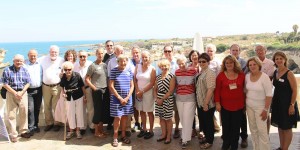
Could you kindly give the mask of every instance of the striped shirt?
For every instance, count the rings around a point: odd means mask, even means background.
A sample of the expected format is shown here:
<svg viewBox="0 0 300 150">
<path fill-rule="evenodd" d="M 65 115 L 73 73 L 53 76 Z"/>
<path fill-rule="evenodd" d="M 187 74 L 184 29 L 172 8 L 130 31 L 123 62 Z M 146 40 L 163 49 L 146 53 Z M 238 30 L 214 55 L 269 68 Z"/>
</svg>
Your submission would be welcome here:
<svg viewBox="0 0 300 150">
<path fill-rule="evenodd" d="M 19 71 L 18 69 L 17 71 L 14 65 L 11 66 L 6 68 L 5 69 L 3 73 L 3 82 L 4 86 L 5 84 L 9 85 L 12 89 L 17 90 L 22 90 L 26 84 L 30 83 L 31 82 L 29 72 L 28 74 L 28 70 L 23 67 L 20 67 Z"/>
<path fill-rule="evenodd" d="M 175 74 L 176 76 L 177 87 L 176 92 L 176 101 L 187 102 L 195 102 L 195 77 L 197 73 L 197 71 L 193 68 L 188 68 L 187 70 L 183 71 L 180 69 L 176 70 Z"/>
</svg>

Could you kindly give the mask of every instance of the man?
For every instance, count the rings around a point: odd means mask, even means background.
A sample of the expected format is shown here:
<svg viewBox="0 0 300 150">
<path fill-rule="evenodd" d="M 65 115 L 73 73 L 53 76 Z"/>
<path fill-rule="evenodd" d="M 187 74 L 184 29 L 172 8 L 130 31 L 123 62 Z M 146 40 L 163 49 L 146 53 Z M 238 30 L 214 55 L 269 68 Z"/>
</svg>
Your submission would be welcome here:
<svg viewBox="0 0 300 150">
<path fill-rule="evenodd" d="M 91 132 L 94 133 L 95 131 L 94 125 L 92 122 L 93 117 L 94 113 L 93 99 L 92 98 L 91 90 L 87 84 L 86 85 L 85 80 L 84 80 L 83 80 L 86 88 L 86 98 L 87 102 L 83 104 L 83 110 L 84 124 L 84 128 L 81 129 L 81 135 L 85 134 L 85 133 L 87 126 L 89 127 Z M 86 79 L 85 78 L 88 68 L 92 63 L 92 61 L 87 60 L 88 54 L 86 51 L 82 50 L 81 49 L 78 53 L 79 62 L 75 62 L 74 67 L 74 71 L 79 73 L 82 78 L 82 79 Z"/>
<path fill-rule="evenodd" d="M 30 76 L 27 70 L 22 66 L 24 61 L 24 56 L 20 55 L 21 54 L 16 54 L 13 59 L 13 65 L 4 69 L 3 76 L 3 87 L 7 89 L 6 98 L 6 103 L 8 123 L 9 132 L 11 139 L 12 142 L 17 142 L 17 139 L 18 133 L 16 129 L 17 124 L 16 117 L 18 110 L 19 112 L 19 132 L 21 133 L 21 137 L 26 138 L 30 138 L 30 134 L 28 132 L 28 101 L 27 90 L 30 85 Z"/>
<path fill-rule="evenodd" d="M 38 54 L 36 50 L 35 49 L 31 49 L 28 53 L 28 60 L 25 61 L 25 66 L 24 66 L 28 71 L 30 75 L 31 83 L 30 81 L 30 86 L 27 91 L 28 93 L 28 126 L 30 134 L 33 135 L 35 131 L 36 133 L 40 132 L 40 128 L 38 126 L 39 120 L 39 116 L 42 99 L 42 69 L 40 63 L 37 62 L 37 58 Z"/>
<path fill-rule="evenodd" d="M 59 131 L 60 129 L 58 122 L 55 122 L 53 116 L 52 111 L 55 111 L 56 105 L 60 95 L 61 91 L 61 87 L 59 86 L 60 80 L 61 66 L 63 62 L 63 58 L 59 57 L 59 47 L 55 45 L 51 45 L 53 46 L 50 46 L 49 55 L 41 57 L 38 61 L 41 64 L 43 72 L 43 78 L 42 83 L 43 81 L 42 90 L 44 101 L 44 109 L 46 126 L 44 130 L 46 132 L 52 129 L 52 127 L 54 131 Z"/>
<path fill-rule="evenodd" d="M 105 54 L 102 62 L 103 62 L 108 66 L 109 61 L 113 58 L 115 57 L 114 50 L 114 42 L 110 40 L 107 40 L 105 43 L 106 52 Z M 107 130 L 112 130 L 113 128 L 112 123 L 113 125 L 113 117 L 111 117 L 108 122 L 107 126 Z"/>
<path fill-rule="evenodd" d="M 114 57 L 115 57 L 113 46 L 114 46 L 114 42 L 110 40 L 108 40 L 105 42 L 106 54 L 104 56 L 103 61 L 107 66 L 108 64 L 108 62 Z"/>
<path fill-rule="evenodd" d="M 261 60 L 262 64 L 262 66 L 261 71 L 267 74 L 270 78 L 271 80 L 273 76 L 273 74 L 274 72 L 276 68 L 275 69 L 274 63 L 273 61 L 267 58 L 266 57 L 266 53 L 267 49 L 263 46 L 261 45 L 257 45 L 255 48 L 255 50 L 257 57 Z M 270 125 L 271 121 L 270 123 L 270 117 L 268 114 L 267 123 L 267 128 L 269 134 Z"/>
<path fill-rule="evenodd" d="M 248 138 L 247 129 L 247 118 L 245 110 L 244 112 L 241 119 L 242 119 L 241 126 L 241 130 L 240 137 L 242 138 L 241 147 L 244 148 L 248 147 L 247 136 Z M 233 44 L 230 48 L 230 54 L 236 57 L 236 58 L 239 62 L 243 71 L 246 73 L 247 72 L 247 68 L 246 66 L 247 62 L 243 59 L 240 57 L 239 56 L 240 52 L 240 48 L 239 45 L 235 44 Z"/>
<path fill-rule="evenodd" d="M 136 129 L 141 130 L 141 124 L 139 122 L 139 112 L 135 107 L 135 91 L 134 89 L 132 96 L 133 102 L 134 114 L 135 124 L 133 128 L 133 132 L 134 131 L 138 130 Z M 131 51 L 132 57 L 132 63 L 134 66 L 135 67 L 136 65 L 141 63 L 140 54 L 140 49 L 136 46 L 134 46 Z"/>
<path fill-rule="evenodd" d="M 177 60 L 175 59 L 173 55 L 174 51 L 172 46 L 170 45 L 165 45 L 163 49 L 164 57 L 168 60 L 169 60 L 171 65 L 170 68 L 170 72 L 175 75 L 175 71 L 179 68 L 177 64 Z M 175 97 L 174 95 L 174 114 L 175 126 L 175 130 L 173 136 L 175 139 L 180 137 L 179 124 L 180 119 L 179 116 L 177 107 Z M 157 65 L 153 65 L 157 67 L 156 71 L 156 75 L 157 75 L 161 74 L 161 70 L 159 69 Z M 175 92 L 174 93 L 175 95 Z"/>
</svg>

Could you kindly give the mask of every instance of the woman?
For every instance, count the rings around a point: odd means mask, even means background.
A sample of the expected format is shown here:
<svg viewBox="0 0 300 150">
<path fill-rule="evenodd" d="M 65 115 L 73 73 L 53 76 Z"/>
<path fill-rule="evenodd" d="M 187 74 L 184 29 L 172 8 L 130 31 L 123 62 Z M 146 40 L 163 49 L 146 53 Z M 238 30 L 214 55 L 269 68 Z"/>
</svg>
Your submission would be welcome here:
<svg viewBox="0 0 300 150">
<path fill-rule="evenodd" d="M 189 54 L 189 61 L 191 62 L 189 66 L 190 67 L 195 69 L 198 75 L 198 72 L 199 74 L 201 67 L 200 69 L 199 61 L 198 63 L 200 54 L 198 51 L 194 50 L 192 50 Z M 192 132 L 192 137 L 193 137 L 197 136 L 196 123 L 195 117 L 194 117 L 192 129 L 193 129 Z M 199 133 L 199 138 L 203 138 L 203 135 Z M 200 124 L 199 125 L 199 129 L 201 133 L 202 130 Z"/>
<path fill-rule="evenodd" d="M 171 142 L 172 127 L 173 125 L 172 121 L 173 113 L 174 102 L 173 97 L 174 99 L 173 94 L 175 87 L 176 82 L 175 81 L 175 75 L 169 72 L 171 63 L 166 59 L 159 61 L 158 65 L 161 70 L 161 74 L 159 74 L 156 78 L 156 80 L 154 86 L 154 96 L 156 100 L 155 101 L 155 115 L 160 117 L 160 123 L 162 131 L 162 135 L 157 139 L 157 143 L 158 142 L 164 141 L 165 144 L 170 144 Z"/>
<path fill-rule="evenodd" d="M 200 146 L 201 149 L 207 149 L 211 147 L 213 143 L 214 139 L 214 121 L 213 121 L 215 109 L 215 105 L 213 95 L 216 83 L 216 75 L 214 71 L 209 68 L 210 58 L 210 56 L 206 53 L 202 53 L 199 58 L 200 68 L 201 66 L 201 72 L 199 76 L 197 77 L 196 90 L 198 109 L 199 120 L 201 125 L 202 126 L 205 137 Z"/>
<path fill-rule="evenodd" d="M 270 149 L 269 136 L 268 137 L 267 124 L 268 112 L 270 107 L 272 96 L 272 84 L 267 74 L 261 72 L 262 65 L 260 61 L 257 57 L 251 57 L 247 62 L 247 66 L 250 72 L 245 76 L 246 100 L 246 107 L 249 124 L 250 129 L 251 133 L 253 148 L 255 150 L 265 150 Z"/>
<path fill-rule="evenodd" d="M 102 49 L 97 49 L 96 52 L 96 56 L 97 58 L 88 68 L 85 80 L 87 84 L 92 90 L 92 95 L 94 110 L 93 123 L 95 127 L 95 131 L 94 135 L 101 138 L 106 136 L 107 133 L 103 131 L 103 123 L 107 123 L 109 119 L 110 115 L 109 114 L 109 104 L 110 104 L 108 88 L 107 87 L 107 68 L 106 64 L 102 62 L 104 57 L 104 50 Z"/>
<path fill-rule="evenodd" d="M 66 122 L 65 117 L 66 115 L 65 110 L 64 99 L 65 99 L 63 95 L 63 92 L 61 91 L 59 100 L 58 101 L 55 110 L 56 108 L 55 113 L 55 121 L 59 122 L 64 123 Z M 66 51 L 64 55 L 64 61 L 66 62 L 70 62 L 74 65 L 75 61 L 76 63 L 77 56 L 76 51 L 72 49 L 70 49 Z M 63 76 L 64 72 L 63 68 L 62 70 L 61 68 L 60 79 Z"/>
<path fill-rule="evenodd" d="M 287 65 L 288 60 L 286 56 L 283 52 L 279 51 L 273 55 L 273 60 L 277 69 L 274 73 L 273 78 L 273 84 L 275 88 L 273 97 L 272 102 L 272 107 L 271 124 L 276 127 L 278 127 L 279 138 L 280 140 L 280 146 L 277 150 L 288 150 L 290 144 L 292 140 L 293 133 L 292 132 L 292 128 L 297 128 L 297 121 L 299 114 L 296 101 L 297 93 L 297 83 L 294 75 L 292 71 L 288 70 Z"/>
<path fill-rule="evenodd" d="M 188 67 L 186 65 L 187 60 L 185 56 L 180 56 L 182 57 L 177 58 L 177 63 L 179 67 L 179 69 L 175 71 L 177 87 L 176 92 L 176 103 L 178 110 L 180 121 L 182 125 L 182 132 L 181 136 L 182 142 L 182 148 L 185 149 L 188 143 L 191 139 L 192 130 L 192 126 L 194 118 L 196 106 L 195 93 L 195 82 L 194 80 L 197 73 L 197 72 L 194 68 Z"/>
<path fill-rule="evenodd" d="M 241 118 L 243 114 L 243 109 L 245 105 L 245 101 L 244 86 L 245 76 L 241 68 L 239 63 L 236 58 L 232 55 L 227 55 L 224 59 L 222 63 L 221 71 L 218 75 L 216 80 L 215 99 L 216 106 L 216 110 L 221 113 L 222 130 L 223 136 L 223 142 L 222 149 L 228 149 L 230 146 L 232 150 L 238 149 L 238 144 L 241 122 Z"/>
<path fill-rule="evenodd" d="M 134 75 L 135 83 L 135 90 L 136 94 L 135 107 L 140 113 L 143 127 L 141 131 L 137 136 L 138 138 L 144 137 L 144 139 L 149 139 L 153 137 L 154 135 L 153 129 L 154 121 L 154 113 L 153 115 L 154 107 L 153 86 L 155 81 L 156 73 L 156 72 L 155 68 L 151 65 L 149 64 L 151 63 L 150 58 L 150 53 L 147 51 L 143 51 L 141 54 L 142 59 L 142 63 L 137 65 L 135 69 L 135 77 Z M 147 113 L 149 118 L 150 128 L 148 132 L 146 127 L 147 123 L 146 116 L 147 118 L 146 112 Z"/>
<path fill-rule="evenodd" d="M 62 65 L 65 73 L 64 73 L 61 79 L 60 86 L 63 88 L 62 93 L 63 97 L 67 99 L 66 103 L 67 111 L 67 119 L 69 124 L 70 130 L 67 134 L 66 139 L 68 140 L 72 138 L 75 134 L 74 131 L 76 128 L 76 135 L 78 139 L 81 139 L 82 137 L 80 133 L 80 128 L 84 127 L 83 116 L 83 103 L 84 99 L 86 102 L 85 90 L 83 81 L 79 73 L 73 71 L 74 66 L 72 62 L 67 61 Z"/>
<path fill-rule="evenodd" d="M 114 121 L 113 124 L 114 128 L 114 132 L 112 146 L 117 147 L 118 145 L 118 130 L 120 126 L 120 121 L 121 123 L 121 138 L 122 142 L 126 144 L 130 144 L 131 143 L 130 139 L 126 137 L 125 133 L 126 129 L 126 123 L 128 115 L 132 115 L 133 114 L 132 97 L 131 98 L 133 91 L 134 87 L 133 78 L 133 74 L 130 69 L 126 69 L 126 66 L 128 62 L 128 58 L 122 54 L 118 56 L 117 60 L 118 66 L 112 69 L 110 75 L 109 86 L 111 94 L 110 108 L 110 113 L 111 117 L 114 117 Z"/>
</svg>

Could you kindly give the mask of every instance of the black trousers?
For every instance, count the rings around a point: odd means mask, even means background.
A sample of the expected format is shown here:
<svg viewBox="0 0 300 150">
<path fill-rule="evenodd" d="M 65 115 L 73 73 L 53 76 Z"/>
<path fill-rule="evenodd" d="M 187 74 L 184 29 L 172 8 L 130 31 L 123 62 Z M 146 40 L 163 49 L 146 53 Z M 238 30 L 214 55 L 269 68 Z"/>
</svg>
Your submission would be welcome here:
<svg viewBox="0 0 300 150">
<path fill-rule="evenodd" d="M 214 123 L 213 119 L 215 110 L 215 107 L 211 108 L 207 111 L 204 111 L 202 107 L 198 109 L 199 115 L 199 120 L 200 118 L 199 123 L 200 123 L 203 130 L 204 136 L 205 134 L 206 142 L 207 142 L 211 144 L 213 144 L 214 138 Z"/>
<path fill-rule="evenodd" d="M 240 137 L 244 140 L 247 139 L 248 136 L 247 131 L 247 119 L 246 112 L 243 112 L 242 116 L 241 125 L 240 129 L 241 129 Z"/>
<path fill-rule="evenodd" d="M 227 149 L 231 146 L 231 150 L 235 150 L 238 149 L 238 143 L 240 131 L 242 117 L 243 113 L 243 109 L 235 111 L 230 111 L 223 108 L 221 110 L 221 116 L 223 136 L 223 142 L 222 149 Z"/>
<path fill-rule="evenodd" d="M 108 123 L 111 118 L 110 115 L 110 100 L 109 95 L 108 88 L 101 88 L 94 91 L 92 91 L 92 95 L 94 106 L 94 114 L 92 122 L 95 124 L 99 124 L 101 122 L 105 124 L 106 123 Z"/>
<path fill-rule="evenodd" d="M 30 88 L 27 90 L 28 96 L 28 128 L 29 130 L 33 130 L 33 129 L 38 127 L 39 120 L 40 106 L 41 108 L 42 98 L 42 86 L 41 86 L 37 88 Z"/>
</svg>

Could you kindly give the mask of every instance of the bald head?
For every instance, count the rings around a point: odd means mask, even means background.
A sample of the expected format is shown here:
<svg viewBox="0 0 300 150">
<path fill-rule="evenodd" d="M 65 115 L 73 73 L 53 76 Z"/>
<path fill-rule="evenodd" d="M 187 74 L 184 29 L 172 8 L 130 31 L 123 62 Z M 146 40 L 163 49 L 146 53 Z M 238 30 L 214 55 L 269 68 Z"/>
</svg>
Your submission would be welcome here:
<svg viewBox="0 0 300 150">
<path fill-rule="evenodd" d="M 37 59 L 38 52 L 34 49 L 30 49 L 32 50 L 29 50 L 28 54 L 28 58 L 31 63 L 35 63 Z"/>
</svg>

